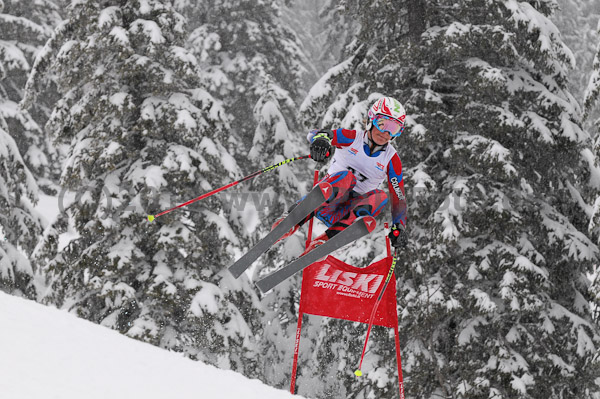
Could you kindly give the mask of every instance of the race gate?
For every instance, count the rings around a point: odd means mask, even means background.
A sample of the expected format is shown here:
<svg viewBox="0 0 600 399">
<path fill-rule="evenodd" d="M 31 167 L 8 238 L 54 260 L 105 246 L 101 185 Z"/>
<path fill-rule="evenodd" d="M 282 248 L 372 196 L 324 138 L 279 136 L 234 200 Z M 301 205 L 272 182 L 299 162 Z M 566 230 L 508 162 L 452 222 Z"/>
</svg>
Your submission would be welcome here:
<svg viewBox="0 0 600 399">
<path fill-rule="evenodd" d="M 332 256 L 326 258 L 309 266 L 303 271 L 297 330 L 296 332 L 290 391 L 294 395 L 295 390 L 298 358 L 303 315 L 307 314 L 334 318 L 369 324 L 374 308 L 384 286 L 384 281 L 389 272 L 393 260 L 388 243 L 388 257 L 383 259 L 364 268 L 354 267 Z M 402 371 L 397 310 L 395 276 L 391 276 L 391 284 L 387 284 L 372 320 L 372 324 L 394 329 L 400 399 L 404 399 L 404 391 Z"/>
</svg>

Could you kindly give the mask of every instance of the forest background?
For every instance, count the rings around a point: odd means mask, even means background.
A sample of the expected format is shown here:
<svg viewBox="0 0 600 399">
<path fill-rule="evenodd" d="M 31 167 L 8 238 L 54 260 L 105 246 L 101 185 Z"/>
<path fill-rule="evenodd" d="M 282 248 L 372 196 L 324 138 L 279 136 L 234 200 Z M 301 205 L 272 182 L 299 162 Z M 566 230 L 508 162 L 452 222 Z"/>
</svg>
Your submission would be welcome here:
<svg viewBox="0 0 600 399">
<path fill-rule="evenodd" d="M 600 61 L 599 4 L 592 0 L 351 1 L 141 0 L 0 0 L 0 259 L 0 290 L 63 309 L 142 341 L 284 388 L 289 383 L 300 279 L 298 275 L 263 296 L 251 282 L 301 253 L 304 230 L 267 254 L 250 273 L 235 281 L 225 269 L 267 232 L 273 220 L 310 188 L 314 164 L 300 161 L 148 224 L 146 217 L 284 159 L 309 152 L 305 133 L 312 128 L 363 128 L 368 107 L 381 95 L 396 97 L 407 107 L 407 129 L 394 143 L 402 159 L 409 210 L 407 229 L 410 239 L 396 272 L 407 398 L 600 398 L 598 280 L 600 201 L 599 128 Z M 375 328 L 360 380 L 352 375 L 367 327 L 338 320 L 306 318 L 297 391 L 306 397 L 391 398 L 397 390 L 395 354 L 388 330 Z M 378 230 L 338 256 L 357 267 L 385 256 L 383 222 L 389 221 L 389 210 L 381 212 Z M 59 210 L 56 215 L 40 212 L 39 201 L 51 199 Z"/>
</svg>

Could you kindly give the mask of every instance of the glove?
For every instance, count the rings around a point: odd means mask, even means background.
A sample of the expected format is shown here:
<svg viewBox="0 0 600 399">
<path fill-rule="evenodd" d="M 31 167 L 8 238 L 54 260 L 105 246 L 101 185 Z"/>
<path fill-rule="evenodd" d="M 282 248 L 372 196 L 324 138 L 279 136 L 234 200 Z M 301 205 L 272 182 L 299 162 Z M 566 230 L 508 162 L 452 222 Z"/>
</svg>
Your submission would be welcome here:
<svg viewBox="0 0 600 399">
<path fill-rule="evenodd" d="M 315 135 L 310 147 L 310 154 L 312 159 L 317 162 L 323 162 L 327 160 L 331 155 L 331 139 L 329 136 L 330 132 L 324 131 L 320 131 Z"/>
<path fill-rule="evenodd" d="M 398 223 L 393 225 L 389 234 L 388 235 L 391 245 L 395 248 L 403 248 L 407 246 L 408 242 L 408 237 L 405 228 L 402 224 Z"/>
</svg>

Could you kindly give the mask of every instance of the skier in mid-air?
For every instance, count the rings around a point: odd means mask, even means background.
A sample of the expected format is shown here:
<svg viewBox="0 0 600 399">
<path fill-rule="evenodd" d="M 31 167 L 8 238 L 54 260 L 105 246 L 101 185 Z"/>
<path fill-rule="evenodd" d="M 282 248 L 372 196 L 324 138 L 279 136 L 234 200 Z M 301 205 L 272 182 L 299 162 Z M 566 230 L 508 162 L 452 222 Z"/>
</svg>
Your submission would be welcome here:
<svg viewBox="0 0 600 399">
<path fill-rule="evenodd" d="M 328 182 L 333 189 L 332 198 L 305 218 L 284 235 L 281 240 L 295 233 L 300 226 L 314 216 L 324 223 L 328 228 L 324 233 L 313 240 L 306 253 L 325 242 L 350 225 L 359 217 L 368 215 L 376 217 L 388 202 L 387 193 L 377 188 L 387 178 L 391 202 L 392 224 L 389 235 L 392 247 L 398 248 L 406 246 L 408 242 L 405 230 L 407 207 L 405 195 L 401 160 L 391 142 L 403 133 L 406 114 L 401 103 L 390 97 L 382 97 L 374 103 L 368 112 L 368 123 L 365 131 L 338 128 L 333 130 L 313 130 L 308 135 L 311 158 L 317 162 L 324 162 L 332 158 L 327 174 L 321 182 Z M 272 230 L 289 214 L 294 205 L 273 224 Z M 336 150 L 332 156 L 332 145 Z"/>
<path fill-rule="evenodd" d="M 407 210 L 401 160 L 390 141 L 402 134 L 406 115 L 403 105 L 391 97 L 382 97 L 372 105 L 368 112 L 368 123 L 365 131 L 339 128 L 332 130 L 314 130 L 309 133 L 310 155 L 291 158 L 253 173 L 245 177 L 154 215 L 147 216 L 149 222 L 176 209 L 183 207 L 293 161 L 310 157 L 319 163 L 333 158 L 327 174 L 308 194 L 280 217 L 273 226 L 270 232 L 232 264 L 228 269 L 235 278 L 239 277 L 263 254 L 276 242 L 293 234 L 302 225 L 314 215 L 329 228 L 314 240 L 301 257 L 257 282 L 257 286 L 264 292 L 328 254 L 372 232 L 376 225 L 375 218 L 388 202 L 388 196 L 377 187 L 387 178 L 391 200 L 392 226 L 389 235 L 391 243 L 396 249 L 406 246 L 408 242 L 405 230 Z M 332 155 L 332 146 L 338 149 Z"/>
</svg>

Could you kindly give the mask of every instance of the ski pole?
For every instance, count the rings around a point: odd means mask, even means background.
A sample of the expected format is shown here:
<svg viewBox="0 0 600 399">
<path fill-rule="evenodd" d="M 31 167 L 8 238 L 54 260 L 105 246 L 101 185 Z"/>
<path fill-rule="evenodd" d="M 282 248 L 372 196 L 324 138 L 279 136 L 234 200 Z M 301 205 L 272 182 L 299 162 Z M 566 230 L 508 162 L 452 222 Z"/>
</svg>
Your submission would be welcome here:
<svg viewBox="0 0 600 399">
<path fill-rule="evenodd" d="M 358 369 L 353 373 L 358 377 L 362 376 L 362 372 L 361 369 L 366 350 L 367 345 L 370 333 L 373 323 L 376 312 L 381 301 L 384 293 L 390 280 L 396 266 L 398 258 L 398 249 L 394 250 L 393 260 L 390 269 L 386 278 L 382 289 L 375 303 L 372 311 L 370 317 L 365 341 L 362 352 Z"/>
<path fill-rule="evenodd" d="M 150 222 L 154 221 L 155 219 L 172 211 L 176 209 L 184 207 L 192 203 L 203 199 L 225 190 L 245 181 L 246 181 L 264 173 L 273 170 L 278 167 L 295 161 L 310 158 L 310 155 L 303 155 L 305 156 L 296 157 L 287 159 L 281 162 L 267 167 L 261 170 L 255 172 L 236 181 L 230 183 L 224 186 L 211 191 L 191 200 L 159 213 L 155 215 L 148 215 L 146 219 Z"/>
</svg>

